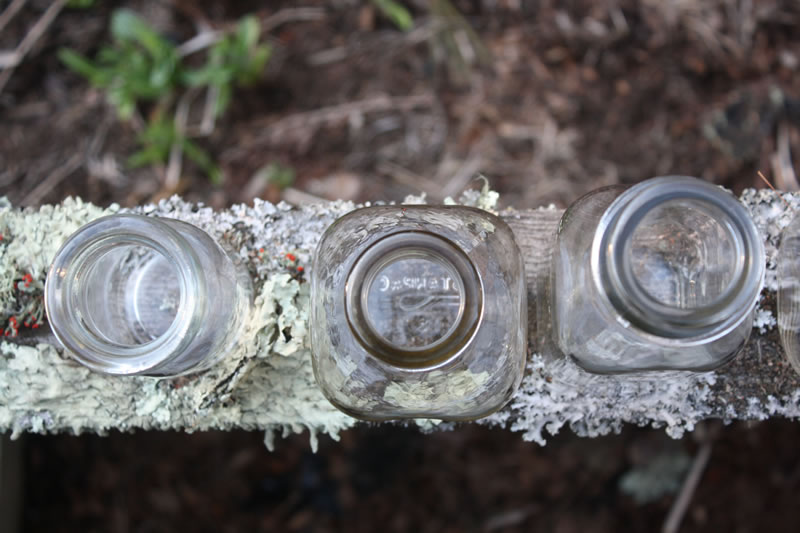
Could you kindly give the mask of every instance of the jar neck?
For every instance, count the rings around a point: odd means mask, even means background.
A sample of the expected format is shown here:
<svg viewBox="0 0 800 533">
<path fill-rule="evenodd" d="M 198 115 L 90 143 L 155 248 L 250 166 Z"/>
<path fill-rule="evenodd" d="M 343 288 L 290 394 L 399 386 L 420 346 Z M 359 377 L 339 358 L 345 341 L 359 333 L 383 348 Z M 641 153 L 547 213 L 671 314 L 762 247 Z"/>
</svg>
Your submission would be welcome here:
<svg viewBox="0 0 800 533">
<path fill-rule="evenodd" d="M 345 300 L 346 319 L 355 337 L 367 352 L 389 365 L 411 371 L 431 370 L 454 360 L 476 330 L 481 314 L 483 294 L 480 278 L 466 254 L 453 243 L 441 237 L 422 231 L 402 231 L 385 236 L 371 245 L 357 258 L 347 278 Z M 418 343 L 407 336 L 419 335 Z M 417 320 L 432 327 L 421 327 Z"/>
<path fill-rule="evenodd" d="M 55 336 L 79 362 L 96 371 L 121 375 L 150 373 L 157 374 L 160 368 L 175 359 L 191 342 L 203 319 L 202 299 L 197 297 L 204 291 L 205 282 L 199 260 L 188 241 L 168 223 L 157 218 L 134 215 L 115 215 L 99 219 L 83 227 L 70 237 L 58 252 L 48 274 L 45 289 L 45 307 Z M 103 274 L 98 262 L 123 247 L 148 250 L 158 254 L 173 274 L 177 290 L 176 312 L 169 325 L 164 324 L 156 337 L 145 341 L 120 341 L 109 329 L 108 324 L 100 325 L 90 316 L 92 301 L 86 296 Z M 137 290 L 149 290 L 138 285 L 147 281 L 137 281 Z"/>
<path fill-rule="evenodd" d="M 670 176 L 648 180 L 626 190 L 604 212 L 596 231 L 591 252 L 591 268 L 594 281 L 605 301 L 622 320 L 645 332 L 659 337 L 675 339 L 711 338 L 723 335 L 739 324 L 752 311 L 762 287 L 765 267 L 763 245 L 757 230 L 748 213 L 733 195 L 712 184 L 690 177 Z M 666 302 L 654 296 L 637 276 L 633 258 L 634 236 L 647 216 L 671 202 L 690 204 L 692 211 L 715 223 L 727 247 L 729 259 L 722 262 L 729 280 L 717 295 L 698 304 Z M 675 236 L 667 229 L 652 243 L 661 251 L 675 245 Z M 698 247 L 703 249 L 714 244 L 710 235 L 701 235 Z M 687 210 L 676 209 L 676 217 L 681 218 Z M 678 264 L 670 264 L 677 271 L 683 267 Z"/>
</svg>

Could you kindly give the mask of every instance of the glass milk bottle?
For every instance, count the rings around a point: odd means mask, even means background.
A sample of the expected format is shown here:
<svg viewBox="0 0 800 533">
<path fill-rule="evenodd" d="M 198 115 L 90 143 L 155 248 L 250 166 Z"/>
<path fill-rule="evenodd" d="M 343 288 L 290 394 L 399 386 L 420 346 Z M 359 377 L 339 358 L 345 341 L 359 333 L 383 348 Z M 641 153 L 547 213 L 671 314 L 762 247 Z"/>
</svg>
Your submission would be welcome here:
<svg viewBox="0 0 800 533">
<path fill-rule="evenodd" d="M 560 350 L 590 372 L 613 373 L 666 369 L 702 371 L 716 368 L 733 358 L 745 344 L 752 326 L 754 308 L 763 284 L 765 265 L 763 243 L 747 211 L 733 195 L 712 184 L 691 177 L 672 176 L 649 179 L 630 188 L 608 187 L 589 193 L 567 208 L 559 225 L 553 257 L 551 300 L 554 338 Z"/>
<path fill-rule="evenodd" d="M 48 319 L 55 335 L 74 359 L 93 370 L 110 374 L 130 375 L 173 376 L 207 369 L 226 354 L 235 344 L 249 310 L 252 293 L 251 282 L 244 265 L 234 261 L 207 233 L 190 224 L 171 219 L 122 214 L 98 219 L 82 227 L 66 241 L 55 257 L 46 279 L 45 302 Z"/>
</svg>

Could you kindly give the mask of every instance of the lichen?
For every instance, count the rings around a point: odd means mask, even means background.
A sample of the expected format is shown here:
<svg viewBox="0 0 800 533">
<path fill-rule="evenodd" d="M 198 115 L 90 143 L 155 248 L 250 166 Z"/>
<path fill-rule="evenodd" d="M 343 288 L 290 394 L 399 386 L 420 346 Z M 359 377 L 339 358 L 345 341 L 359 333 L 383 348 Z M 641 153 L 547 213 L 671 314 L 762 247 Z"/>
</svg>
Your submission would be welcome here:
<svg viewBox="0 0 800 533">
<path fill-rule="evenodd" d="M 21 328 L 38 328 L 42 321 L 44 313 L 41 295 L 43 290 L 46 271 L 57 251 L 69 235 L 83 225 L 97 218 L 116 212 L 119 208 L 116 204 L 104 209 L 74 198 L 67 198 L 62 204 L 54 206 L 43 206 L 38 210 L 29 208 L 22 210 L 13 209 L 5 197 L 0 200 L 0 320 L 3 336 L 15 337 Z"/>
<path fill-rule="evenodd" d="M 495 191 L 491 190 L 489 180 L 483 176 L 478 177 L 483 180 L 484 184 L 480 191 L 472 189 L 468 189 L 463 191 L 457 202 L 451 197 L 446 197 L 443 202 L 446 205 L 461 205 L 479 208 L 496 214 L 496 209 L 499 199 L 499 194 Z"/>
</svg>

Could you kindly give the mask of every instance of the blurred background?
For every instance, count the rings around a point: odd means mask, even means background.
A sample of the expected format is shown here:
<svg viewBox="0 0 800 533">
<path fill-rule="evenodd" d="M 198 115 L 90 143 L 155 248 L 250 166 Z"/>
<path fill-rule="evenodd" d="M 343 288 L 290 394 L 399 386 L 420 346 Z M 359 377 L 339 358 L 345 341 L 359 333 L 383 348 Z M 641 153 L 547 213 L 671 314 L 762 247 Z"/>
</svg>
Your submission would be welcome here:
<svg viewBox="0 0 800 533">
<path fill-rule="evenodd" d="M 355 201 L 394 200 L 424 192 L 432 203 L 477 186 L 476 175 L 487 175 L 503 206 L 530 208 L 553 203 L 562 208 L 593 188 L 668 174 L 691 174 L 735 190 L 762 186 L 759 169 L 781 190 L 799 189 L 791 155 L 800 153 L 800 4 L 795 0 L 337 0 L 215 2 L 205 0 L 1 0 L 0 5 L 0 193 L 21 207 L 55 203 L 72 194 L 98 204 L 136 205 L 175 195 L 221 208 L 258 197 L 297 204 L 338 198 Z M 800 457 L 796 454 L 800 425 L 775 420 L 761 424 L 707 425 L 678 442 L 658 430 L 626 427 L 621 435 L 582 440 L 564 431 L 543 448 L 507 431 L 471 425 L 429 435 L 398 426 L 362 426 L 310 453 L 307 435 L 292 436 L 267 453 L 260 435 L 242 432 L 194 434 L 144 433 L 97 436 L 29 436 L 3 453 L 22 465 L 21 531 L 118 532 L 205 531 L 657 531 L 677 516 L 682 531 L 797 531 L 800 526 Z"/>
</svg>

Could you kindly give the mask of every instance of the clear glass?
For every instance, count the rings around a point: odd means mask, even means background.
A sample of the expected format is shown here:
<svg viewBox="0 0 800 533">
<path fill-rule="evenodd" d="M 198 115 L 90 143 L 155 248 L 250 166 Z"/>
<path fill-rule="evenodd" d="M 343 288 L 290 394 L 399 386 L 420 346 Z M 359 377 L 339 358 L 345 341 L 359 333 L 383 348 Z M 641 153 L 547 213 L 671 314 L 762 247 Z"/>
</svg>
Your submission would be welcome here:
<svg viewBox="0 0 800 533">
<path fill-rule="evenodd" d="M 178 220 L 124 214 L 101 218 L 82 227 L 68 238 L 55 257 L 46 280 L 45 303 L 48 319 L 55 335 L 74 359 L 94 370 L 110 374 L 131 375 L 173 376 L 207 369 L 226 354 L 235 344 L 250 307 L 252 288 L 250 278 L 244 265 L 223 250 L 208 234 L 196 227 Z"/>
<path fill-rule="evenodd" d="M 559 349 L 587 370 L 600 373 L 617 373 L 650 370 L 710 370 L 727 362 L 741 350 L 752 328 L 753 311 L 763 284 L 765 261 L 762 241 L 747 211 L 729 192 L 693 177 L 672 176 L 650 179 L 630 188 L 614 187 L 600 189 L 581 198 L 564 213 L 558 229 L 551 274 L 551 302 L 554 339 Z"/>
<path fill-rule="evenodd" d="M 316 251 L 311 279 L 311 333 L 314 374 L 323 392 L 335 406 L 354 417 L 371 420 L 408 418 L 471 419 L 483 417 L 503 406 L 518 388 L 525 368 L 527 338 L 527 307 L 522 258 L 509 227 L 499 218 L 482 210 L 452 206 L 382 206 L 357 210 L 337 220 L 324 234 Z"/>
<path fill-rule="evenodd" d="M 795 217 L 782 233 L 777 262 L 778 279 L 777 314 L 778 329 L 786 357 L 795 370 L 800 374 L 800 217 Z"/>
</svg>

